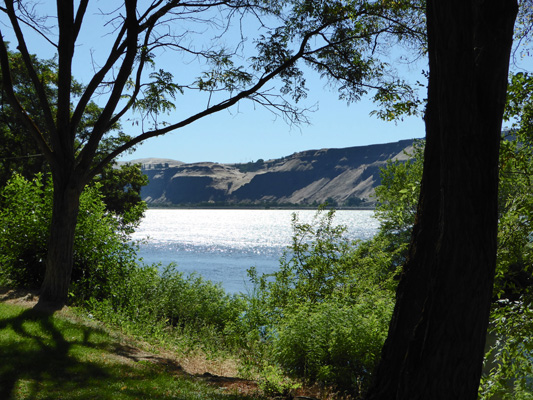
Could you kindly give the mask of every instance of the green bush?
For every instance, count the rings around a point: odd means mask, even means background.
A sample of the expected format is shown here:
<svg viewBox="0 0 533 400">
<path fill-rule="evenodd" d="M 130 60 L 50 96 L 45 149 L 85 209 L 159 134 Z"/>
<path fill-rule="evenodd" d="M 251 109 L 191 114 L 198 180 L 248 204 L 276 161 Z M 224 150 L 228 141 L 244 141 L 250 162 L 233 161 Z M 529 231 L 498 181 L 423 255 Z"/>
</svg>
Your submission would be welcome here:
<svg viewBox="0 0 533 400">
<path fill-rule="evenodd" d="M 0 214 L 0 281 L 5 285 L 34 288 L 39 286 L 44 276 L 44 262 L 46 255 L 46 246 L 51 215 L 50 200 L 48 191 L 46 191 L 40 174 L 31 183 L 19 175 L 14 175 L 0 194 L 1 209 Z"/>
<path fill-rule="evenodd" d="M 533 328 L 533 309 L 530 303 L 524 298 L 517 301 L 501 300 L 493 308 L 491 318 L 491 331 L 494 341 L 485 359 L 485 369 L 491 372 L 483 376 L 479 394 L 481 399 L 492 399 L 499 398 L 504 400 L 525 399 L 533 399 L 533 339 L 531 335 Z"/>
<path fill-rule="evenodd" d="M 0 279 L 3 284 L 34 289 L 39 287 L 44 276 L 47 245 L 51 217 L 53 190 L 51 182 L 44 184 L 41 175 L 36 176 L 31 182 L 18 175 L 14 175 L 0 193 L 2 208 L 0 213 Z M 91 298 L 102 299 L 116 292 L 116 287 L 135 266 L 136 247 L 130 242 L 127 235 L 121 229 L 120 219 L 107 211 L 99 190 L 99 184 L 85 188 L 80 200 L 80 209 L 76 230 L 71 292 L 71 301 L 79 304 Z"/>
<path fill-rule="evenodd" d="M 136 245 L 130 241 L 131 223 L 125 225 L 123 220 L 107 210 L 100 192 L 100 183 L 85 188 L 82 194 L 75 236 L 75 245 L 70 302 L 77 305 L 84 305 L 87 309 L 105 320 L 136 328 L 140 334 L 147 336 L 168 328 L 179 328 L 199 336 L 208 331 L 215 335 L 222 336 L 227 327 L 234 324 L 243 310 L 242 301 L 239 297 L 227 295 L 221 287 L 194 275 L 184 277 L 173 264 L 161 270 L 160 266 L 138 267 L 136 259 Z M 44 184 L 40 175 L 31 181 L 15 174 L 0 194 L 3 207 L 0 213 L 0 282 L 6 285 L 36 289 L 41 285 L 45 269 L 46 246 L 51 216 L 52 195 L 52 184 Z"/>
<path fill-rule="evenodd" d="M 328 301 L 311 305 L 303 305 L 287 314 L 278 328 L 278 333 L 273 340 L 275 360 L 292 375 L 301 377 L 308 381 L 331 385 L 340 390 L 347 390 L 354 394 L 362 394 L 369 384 L 370 376 L 378 360 L 386 335 L 392 309 L 392 301 L 388 298 L 384 298 L 380 295 L 365 298 L 359 298 L 357 304 L 343 304 L 339 301 Z"/>
<path fill-rule="evenodd" d="M 272 274 L 259 276 L 254 269 L 249 271 L 255 289 L 248 298 L 246 311 L 239 319 L 239 333 L 245 335 L 250 352 L 264 365 L 266 358 L 270 364 L 277 365 L 292 377 L 318 383 L 353 393 L 361 393 L 366 387 L 385 338 L 393 306 L 394 270 L 391 266 L 395 254 L 382 252 L 386 239 L 381 237 L 365 242 L 352 242 L 345 238 L 346 227 L 333 224 L 335 211 L 321 208 L 312 223 L 301 223 L 297 216 L 293 217 L 293 239 L 292 244 L 280 261 L 280 269 Z"/>
<path fill-rule="evenodd" d="M 185 276 L 177 270 L 176 265 L 172 264 L 160 270 L 160 266 L 138 267 L 130 272 L 126 278 L 122 280 L 113 295 L 104 301 L 92 302 L 89 306 L 90 311 L 94 313 L 100 318 L 128 327 L 141 335 L 152 335 L 163 330 L 175 330 L 190 334 L 198 338 L 207 331 L 215 339 L 223 337 L 227 326 L 233 325 L 244 308 L 239 297 L 226 294 L 220 286 L 195 275 Z"/>
</svg>

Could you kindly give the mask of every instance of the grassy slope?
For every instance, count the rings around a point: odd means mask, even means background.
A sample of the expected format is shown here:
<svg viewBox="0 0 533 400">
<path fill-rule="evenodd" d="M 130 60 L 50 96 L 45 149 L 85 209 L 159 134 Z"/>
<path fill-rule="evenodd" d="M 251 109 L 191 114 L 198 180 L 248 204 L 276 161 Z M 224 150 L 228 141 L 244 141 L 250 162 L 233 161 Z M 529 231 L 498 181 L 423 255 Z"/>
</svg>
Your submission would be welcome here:
<svg viewBox="0 0 533 400">
<path fill-rule="evenodd" d="M 135 357 L 128 357 L 129 346 L 126 346 L 103 329 L 78 322 L 74 322 L 59 316 L 51 316 L 26 308 L 10 304 L 0 303 L 0 399 L 164 399 L 202 399 L 243 400 L 252 398 L 237 394 L 235 390 L 223 390 L 184 373 L 179 366 L 171 363 L 140 361 Z"/>
</svg>

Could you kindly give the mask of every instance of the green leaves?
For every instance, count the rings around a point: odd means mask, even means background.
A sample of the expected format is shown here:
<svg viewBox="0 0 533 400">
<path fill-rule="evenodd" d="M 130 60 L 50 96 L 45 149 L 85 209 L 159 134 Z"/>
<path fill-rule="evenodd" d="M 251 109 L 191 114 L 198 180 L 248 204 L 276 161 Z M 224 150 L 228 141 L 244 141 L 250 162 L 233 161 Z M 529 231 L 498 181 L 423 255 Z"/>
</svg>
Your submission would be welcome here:
<svg viewBox="0 0 533 400">
<path fill-rule="evenodd" d="M 386 167 L 381 170 L 381 185 L 376 188 L 375 196 L 377 201 L 376 216 L 380 221 L 380 233 L 389 239 L 394 246 L 399 247 L 401 243 L 405 244 L 409 242 L 411 231 L 415 218 L 420 190 L 420 181 L 422 176 L 424 141 L 414 141 L 412 152 L 404 155 L 407 160 L 388 161 Z"/>
<path fill-rule="evenodd" d="M 258 342 L 255 347 L 262 347 L 263 360 L 269 356 L 290 375 L 333 386 L 337 389 L 360 393 L 367 385 L 385 337 L 393 306 L 394 283 L 392 277 L 395 271 L 391 268 L 394 252 L 383 251 L 385 241 L 382 237 L 366 242 L 351 242 L 345 238 L 346 227 L 334 224 L 335 211 L 321 208 L 311 222 L 302 222 L 297 215 L 293 215 L 293 234 L 292 243 L 280 261 L 280 269 L 275 273 L 258 277 L 254 269 L 249 272 L 256 289 L 248 299 L 248 308 L 241 321 L 249 333 L 249 338 Z"/>
<path fill-rule="evenodd" d="M 278 334 L 274 343 L 274 349 L 277 361 L 292 375 L 301 377 L 308 381 L 317 381 L 327 385 L 333 385 L 339 390 L 348 390 L 355 395 L 360 395 L 371 379 L 369 372 L 373 370 L 379 357 L 380 351 L 385 339 L 392 309 L 392 301 L 383 297 L 370 295 L 353 305 L 348 306 L 332 300 L 325 301 L 315 305 L 302 304 L 280 322 Z"/>
<path fill-rule="evenodd" d="M 121 229 L 128 233 L 132 233 L 140 222 L 146 209 L 146 203 L 142 201 L 140 192 L 142 187 L 148 184 L 148 177 L 142 173 L 140 165 L 123 164 L 119 166 L 112 165 L 105 168 L 100 176 L 96 177 L 94 181 L 99 182 L 99 189 L 103 196 L 107 209 L 117 215 L 121 224 Z"/>
<path fill-rule="evenodd" d="M 374 102 L 378 104 L 380 108 L 371 112 L 370 115 L 374 115 L 383 120 L 391 122 L 401 120 L 406 116 L 412 116 L 419 115 L 422 102 L 421 100 L 417 98 L 413 87 L 402 81 L 398 80 L 392 83 L 388 83 L 377 89 L 376 93 L 373 97 Z"/>
<path fill-rule="evenodd" d="M 143 97 L 134 102 L 133 111 L 139 111 L 142 115 L 151 117 L 156 127 L 157 125 L 157 116 L 162 113 L 169 113 L 177 108 L 174 103 L 177 93 L 184 93 L 182 88 L 177 84 L 173 82 L 173 75 L 162 69 L 149 74 L 150 81 L 143 85 L 142 89 Z"/>
<path fill-rule="evenodd" d="M 203 73 L 203 75 L 196 80 L 196 85 L 200 91 L 226 91 L 230 93 L 237 91 L 243 90 L 251 83 L 253 78 L 252 74 L 248 73 L 243 66 L 236 66 L 230 56 L 226 51 L 222 50 L 221 51 L 212 53 L 207 56 L 212 69 Z"/>
<path fill-rule="evenodd" d="M 1 191 L 0 232 L 0 282 L 17 287 L 38 288 L 43 279 L 52 209 L 52 201 L 53 191 L 51 182 L 43 183 L 42 175 L 38 174 L 31 182 L 16 174 Z M 80 303 L 91 298 L 102 298 L 113 292 L 113 286 L 122 280 L 126 271 L 135 266 L 135 246 L 130 243 L 125 230 L 121 225 L 120 219 L 109 213 L 103 203 L 99 184 L 85 188 L 80 200 L 80 211 L 75 235 L 74 266 L 72 274 L 73 284 L 72 293 L 74 302 Z"/>
<path fill-rule="evenodd" d="M 485 367 L 490 369 L 490 374 L 484 376 L 480 389 L 480 399 L 486 399 L 500 398 L 505 400 L 524 399 L 530 399 L 533 394 L 533 364 L 531 360 L 533 356 L 533 341 L 530 336 L 533 328 L 533 310 L 530 303 L 523 298 L 518 301 L 511 301 L 507 300 L 499 301 L 494 307 L 491 317 L 492 322 L 490 339 L 491 348 L 485 359 Z"/>
<path fill-rule="evenodd" d="M 9 285 L 36 288 L 40 284 L 44 274 L 44 263 L 46 252 L 47 235 L 51 219 L 51 200 L 50 191 L 45 190 L 42 180 L 42 175 L 38 174 L 31 184 L 19 175 L 14 175 L 10 182 L 0 193 L 0 202 L 1 206 L 0 217 L 0 282 Z"/>
</svg>

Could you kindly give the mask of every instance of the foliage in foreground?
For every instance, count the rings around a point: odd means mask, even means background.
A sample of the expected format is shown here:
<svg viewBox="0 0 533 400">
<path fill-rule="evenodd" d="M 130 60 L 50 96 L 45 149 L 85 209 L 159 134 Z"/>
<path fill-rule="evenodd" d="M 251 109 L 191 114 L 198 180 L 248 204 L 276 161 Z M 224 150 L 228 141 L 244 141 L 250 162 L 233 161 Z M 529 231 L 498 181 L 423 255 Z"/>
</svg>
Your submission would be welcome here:
<svg viewBox="0 0 533 400">
<path fill-rule="evenodd" d="M 199 347 L 209 352 L 231 351 L 243 360 L 243 372 L 260 373 L 262 388 L 269 393 L 288 393 L 298 385 L 296 380 L 328 386 L 342 393 L 349 392 L 356 398 L 365 392 L 385 338 L 394 301 L 395 275 L 405 259 L 410 232 L 414 219 L 422 167 L 423 145 L 415 143 L 413 158 L 407 163 L 389 163 L 382 175 L 382 186 L 376 191 L 379 202 L 377 214 L 381 224 L 380 232 L 370 241 L 354 242 L 345 239 L 345 227 L 334 225 L 334 211 L 320 209 L 312 222 L 304 223 L 294 214 L 292 243 L 281 259 L 279 270 L 273 274 L 260 276 L 251 268 L 250 275 L 254 288 L 249 295 L 227 295 L 221 287 L 196 276 L 184 276 L 175 265 L 143 267 L 136 266 L 134 247 L 128 242 L 127 231 L 119 220 L 106 210 L 97 186 L 86 190 L 82 203 L 76 252 L 77 268 L 72 300 L 102 320 L 113 324 L 130 333 L 174 346 Z M 497 340 L 486 360 L 493 361 L 480 392 L 484 399 L 498 394 L 504 398 L 527 398 L 532 394 L 531 331 L 531 267 L 532 263 L 531 228 L 533 209 L 530 177 L 533 173 L 529 138 L 517 132 L 519 140 L 503 142 L 498 265 L 495 289 L 495 301 L 491 327 Z M 3 207 L 0 217 L 3 229 L 0 233 L 0 276 L 3 282 L 19 286 L 38 284 L 50 215 L 51 193 L 38 177 L 31 183 L 16 175 L 3 192 Z"/>
<path fill-rule="evenodd" d="M 361 395 L 369 383 L 370 375 L 378 359 L 386 334 L 393 305 L 393 272 L 390 268 L 393 254 L 380 251 L 383 238 L 361 243 L 352 242 L 345 238 L 346 227 L 333 225 L 334 211 L 320 210 L 312 223 L 302 223 L 295 214 L 292 221 L 294 234 L 292 244 L 281 259 L 279 270 L 273 274 L 258 276 L 253 269 L 249 272 L 256 288 L 247 299 L 247 311 L 239 322 L 242 336 L 246 332 L 248 345 L 253 346 L 253 352 L 281 367 L 284 372 L 295 378 L 332 387 L 337 391 L 350 393 L 355 396 Z"/>
<path fill-rule="evenodd" d="M 533 165 L 531 133 L 530 129 L 520 129 L 512 132 L 510 136 L 502 140 L 500 155 L 500 189 L 497 266 L 494 288 L 494 300 L 489 331 L 491 348 L 486 357 L 484 375 L 480 389 L 481 399 L 490 399 L 496 396 L 504 399 L 533 398 L 533 344 L 529 338 L 533 327 L 530 316 L 533 303 L 533 249 L 531 232 L 533 231 L 533 188 L 531 178 L 533 174 Z M 376 191 L 380 203 L 376 211 L 381 223 L 381 234 L 396 245 L 407 243 L 414 220 L 423 164 L 423 142 L 417 142 L 409 163 L 390 162 L 382 174 L 382 185 Z M 407 255 L 406 251 L 398 253 L 397 262 L 402 265 Z M 520 84 L 515 83 L 515 89 L 521 88 Z"/>
<path fill-rule="evenodd" d="M 0 192 L 0 203 L 2 207 L 0 213 L 0 283 L 7 285 L 35 289 L 40 287 L 45 271 L 45 260 L 51 217 L 53 190 L 51 182 L 45 182 L 39 173 L 31 182 L 16 173 Z M 100 192 L 100 184 L 96 183 L 84 190 L 80 200 L 80 210 L 76 231 L 74 258 L 74 268 L 72 274 L 71 300 L 79 304 L 91 298 L 101 299 L 116 291 L 115 285 L 122 280 L 136 264 L 135 246 L 129 242 L 127 234 L 135 225 L 135 220 L 120 218 L 107 211 Z M 134 212 L 139 213 L 138 205 Z"/>
<path fill-rule="evenodd" d="M 205 399 L 244 400 L 250 397 L 223 392 L 191 378 L 168 366 L 150 362 L 125 362 L 126 358 L 118 356 L 128 347 L 101 329 L 78 323 L 74 323 L 60 317 L 55 317 L 19 307 L 0 303 L 0 346 L 2 350 L 2 362 L 0 366 L 0 398 L 13 400 L 32 399 L 118 399 L 122 400 L 145 399 Z"/>
<path fill-rule="evenodd" d="M 239 297 L 228 295 L 220 286 L 195 275 L 185 276 L 172 264 L 160 271 L 157 266 L 135 268 L 121 282 L 117 283 L 116 291 L 102 300 L 88 301 L 87 308 L 99 318 L 122 327 L 131 333 L 163 341 L 184 334 L 202 345 L 211 345 L 212 350 L 222 344 L 217 341 L 222 338 L 227 326 L 237 319 L 243 308 Z"/>
<path fill-rule="evenodd" d="M 532 124 L 533 120 L 533 77 L 522 72 L 512 76 L 509 83 L 505 120 L 513 122 L 507 138 L 502 141 L 500 152 L 500 207 L 498 241 L 498 261 L 495 286 L 495 298 L 499 300 L 493 303 L 490 332 L 496 339 L 486 359 L 486 364 L 490 371 L 483 379 L 480 393 L 485 398 L 499 397 L 503 399 L 533 399 L 533 343 L 531 339 L 533 328 L 532 316 L 533 304 L 533 140 Z"/>
<path fill-rule="evenodd" d="M 343 392 L 362 393 L 368 382 L 383 343 L 393 305 L 394 272 L 389 266 L 394 253 L 382 252 L 383 239 L 357 244 L 345 239 L 345 227 L 333 225 L 334 211 L 320 210 L 312 223 L 301 223 L 295 215 L 293 222 L 294 234 L 293 243 L 281 261 L 280 270 L 271 276 L 259 276 L 251 270 L 254 289 L 250 295 L 227 295 L 221 287 L 194 275 L 185 277 L 174 265 L 134 268 L 113 286 L 113 290 L 105 298 L 90 300 L 85 304 L 89 311 L 99 319 L 112 323 L 131 333 L 168 344 L 198 347 L 220 354 L 225 348 L 243 359 L 243 373 L 259 374 L 262 388 L 269 393 L 286 393 L 299 385 L 284 376 L 329 386 Z"/>
</svg>

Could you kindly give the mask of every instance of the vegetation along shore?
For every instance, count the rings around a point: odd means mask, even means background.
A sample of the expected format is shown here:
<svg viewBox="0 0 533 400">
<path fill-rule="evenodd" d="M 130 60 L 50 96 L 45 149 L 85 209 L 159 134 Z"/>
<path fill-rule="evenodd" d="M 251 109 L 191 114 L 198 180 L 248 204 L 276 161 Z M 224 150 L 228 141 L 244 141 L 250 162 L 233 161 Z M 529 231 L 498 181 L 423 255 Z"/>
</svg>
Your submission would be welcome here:
<svg viewBox="0 0 533 400">
<path fill-rule="evenodd" d="M 97 336 L 106 331 L 114 332 L 122 338 L 121 347 L 139 343 L 140 352 L 154 349 L 156 359 L 165 354 L 164 366 L 139 356 L 141 368 L 126 373 L 135 376 L 151 376 L 162 368 L 169 380 L 160 387 L 170 387 L 177 372 L 192 386 L 208 381 L 227 388 L 220 393 L 263 398 L 300 395 L 315 398 L 360 398 L 368 386 L 383 343 L 394 304 L 394 293 L 400 268 L 404 262 L 416 208 L 423 157 L 424 141 L 417 141 L 408 162 L 390 161 L 381 173 L 382 185 L 375 190 L 378 201 L 376 214 L 380 221 L 380 231 L 373 239 L 352 243 L 343 237 L 345 227 L 335 225 L 335 210 L 320 207 L 313 222 L 302 223 L 294 213 L 292 244 L 281 259 L 278 272 L 260 277 L 252 267 L 248 273 L 254 288 L 249 294 L 229 295 L 220 287 L 198 276 L 184 276 L 177 265 L 138 267 L 136 257 L 136 245 L 127 240 L 138 220 L 119 218 L 107 210 L 98 185 L 84 192 L 77 234 L 75 266 L 68 310 L 82 322 L 87 320 Z M 495 393 L 530 394 L 527 371 L 532 361 L 521 348 L 530 329 L 522 317 L 529 309 L 527 298 L 531 281 L 527 268 L 531 261 L 530 222 L 523 210 L 533 210 L 526 177 L 515 173 L 516 163 L 506 162 L 502 171 L 501 244 L 492 318 L 493 336 L 504 338 L 486 355 L 493 368 L 487 370 L 479 396 L 489 399 Z M 37 290 L 44 272 L 43 257 L 51 204 L 51 186 L 44 184 L 40 176 L 31 181 L 15 175 L 1 192 L 5 206 L 0 214 L 0 221 L 6 228 L 0 238 L 2 253 L 1 281 L 4 286 Z M 26 351 L 11 343 L 39 340 L 36 332 L 28 335 L 25 321 L 28 311 L 5 305 L 3 318 L 4 346 L 15 349 L 12 357 L 19 358 Z M 11 382 L 10 399 L 26 398 L 20 393 L 48 393 L 58 383 L 43 378 L 40 371 L 20 377 L 8 369 L 1 377 L 2 382 Z M 81 338 L 69 343 L 54 317 L 35 313 L 42 335 L 53 338 L 40 344 L 42 352 L 54 351 L 60 341 L 65 346 L 65 356 L 74 371 L 77 358 L 71 353 Z M 523 137 L 503 142 L 502 160 L 523 160 Z M 100 368 L 85 365 L 79 374 L 101 374 Z M 89 343 L 83 345 L 92 348 L 117 348 L 117 344 Z M 199 360 L 195 369 L 186 373 L 189 360 Z M 125 395 L 127 390 L 110 383 L 109 387 Z M 204 395 L 214 399 L 221 394 L 216 390 Z M 83 324 L 69 329 L 90 332 Z M 110 379 L 121 380 L 121 371 L 115 371 Z M 530 160 L 518 168 L 533 168 Z M 523 221 L 517 230 L 516 219 Z M 96 356 L 88 354 L 89 358 L 117 356 Z"/>
</svg>

